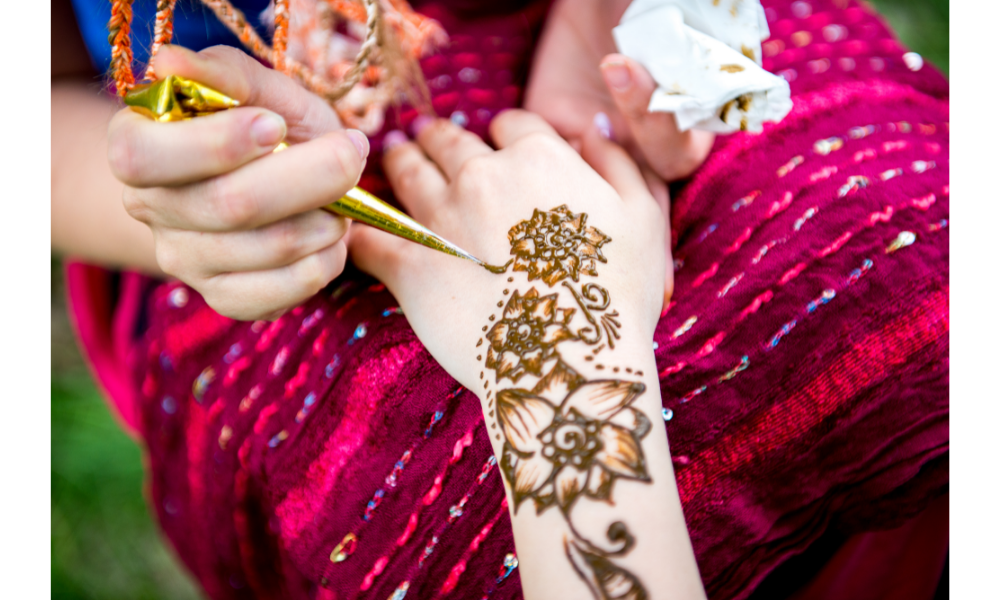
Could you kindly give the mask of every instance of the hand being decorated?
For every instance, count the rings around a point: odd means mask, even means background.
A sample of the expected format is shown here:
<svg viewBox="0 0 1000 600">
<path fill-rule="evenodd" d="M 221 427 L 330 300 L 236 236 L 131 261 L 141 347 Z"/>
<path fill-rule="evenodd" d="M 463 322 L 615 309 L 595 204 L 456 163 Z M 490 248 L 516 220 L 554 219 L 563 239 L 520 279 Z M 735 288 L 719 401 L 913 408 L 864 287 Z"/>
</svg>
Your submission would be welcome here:
<svg viewBox="0 0 1000 600">
<path fill-rule="evenodd" d="M 360 225 L 351 230 L 350 251 L 355 264 L 387 284 L 420 340 L 447 371 L 480 398 L 489 436 L 507 487 L 526 598 L 581 598 L 590 591 L 598 598 L 648 598 L 668 580 L 687 597 L 703 597 L 674 484 L 664 429 L 652 425 L 661 408 L 651 339 L 662 305 L 667 263 L 664 217 L 636 164 L 622 148 L 603 137 L 595 127 L 582 133 L 579 154 L 537 115 L 512 109 L 495 117 L 490 129 L 499 151 L 446 120 L 418 123 L 416 145 L 397 132 L 386 137 L 385 169 L 398 198 L 415 219 L 499 269 L 500 274 Z M 657 573 L 651 558 L 676 562 L 674 574 Z"/>
</svg>

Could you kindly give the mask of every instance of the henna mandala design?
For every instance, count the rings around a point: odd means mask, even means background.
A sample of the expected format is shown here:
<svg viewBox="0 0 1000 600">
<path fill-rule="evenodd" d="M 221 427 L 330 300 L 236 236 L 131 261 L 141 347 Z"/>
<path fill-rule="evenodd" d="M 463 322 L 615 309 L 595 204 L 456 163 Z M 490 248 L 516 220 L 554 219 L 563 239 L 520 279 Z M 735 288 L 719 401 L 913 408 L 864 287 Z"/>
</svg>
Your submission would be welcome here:
<svg viewBox="0 0 1000 600">
<path fill-rule="evenodd" d="M 600 248 L 612 240 L 596 228 L 586 226 L 587 213 L 573 214 L 564 204 L 549 211 L 535 210 L 531 219 L 520 223 L 509 230 L 508 237 L 512 246 L 511 254 L 515 256 L 513 271 L 527 271 L 529 281 L 541 279 L 551 286 L 568 277 L 578 282 L 580 272 L 596 277 L 596 261 L 607 262 Z"/>
<path fill-rule="evenodd" d="M 486 367 L 495 370 L 497 381 L 506 376 L 516 383 L 526 372 L 540 376 L 543 363 L 553 356 L 557 343 L 576 338 L 567 326 L 576 310 L 557 308 L 557 294 L 540 297 L 537 291 L 533 288 L 521 296 L 516 289 L 504 309 L 502 318 L 485 334 L 490 343 L 487 352 Z"/>
<path fill-rule="evenodd" d="M 506 438 L 501 464 L 513 490 L 515 511 L 524 499 L 533 498 L 539 514 L 554 503 L 566 514 L 581 494 L 609 502 L 616 478 L 622 477 L 649 482 L 643 453 L 639 443 L 651 428 L 649 420 L 640 412 L 628 406 L 645 391 L 645 384 L 614 380 L 599 380 L 584 383 L 572 391 L 557 405 L 545 398 L 521 389 L 502 390 L 497 395 L 497 411 L 502 430 Z"/>
<path fill-rule="evenodd" d="M 508 231 L 514 271 L 526 271 L 528 281 L 542 279 L 550 288 L 561 282 L 569 291 L 577 307 L 560 308 L 558 290 L 543 297 L 533 286 L 525 293 L 504 289 L 502 294 L 510 296 L 499 319 L 490 314 L 491 325 L 482 327 L 488 343 L 485 366 L 495 372 L 497 384 L 505 377 L 516 383 L 528 374 L 538 377 L 531 389 L 500 389 L 488 403 L 504 437 L 500 467 L 512 490 L 515 512 L 530 497 L 538 514 L 558 505 L 571 533 L 564 540 L 565 552 L 573 567 L 599 600 L 644 600 L 649 596 L 637 577 L 611 560 L 630 552 L 635 542 L 626 525 L 620 521 L 610 524 L 604 545 L 597 544 L 580 534 L 574 526 L 572 510 L 583 499 L 613 503 L 612 496 L 618 478 L 650 483 L 641 442 L 652 428 L 650 420 L 631 404 L 647 390 L 643 383 L 616 379 L 590 380 L 566 363 L 557 348 L 562 343 L 581 342 L 594 348 L 584 359 L 590 361 L 606 347 L 610 353 L 621 338 L 618 312 L 610 309 L 611 295 L 605 288 L 593 282 L 579 283 L 581 274 L 597 277 L 596 262 L 607 262 L 600 249 L 612 240 L 596 228 L 586 226 L 587 213 L 574 214 L 564 204 L 549 211 L 535 210 L 531 219 L 519 223 Z M 603 371 L 604 364 L 593 364 L 594 370 Z M 574 326 L 573 319 L 579 314 L 583 319 Z"/>
</svg>

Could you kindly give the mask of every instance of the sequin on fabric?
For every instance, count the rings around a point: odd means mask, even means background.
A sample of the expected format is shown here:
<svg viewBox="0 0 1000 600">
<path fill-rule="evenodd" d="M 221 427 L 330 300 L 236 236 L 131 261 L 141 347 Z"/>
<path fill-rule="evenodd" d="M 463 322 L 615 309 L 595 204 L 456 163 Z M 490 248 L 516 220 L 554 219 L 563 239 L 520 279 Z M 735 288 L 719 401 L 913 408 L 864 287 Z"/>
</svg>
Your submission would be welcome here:
<svg viewBox="0 0 1000 600">
<path fill-rule="evenodd" d="M 863 529 L 897 527 L 948 487 L 948 262 L 950 223 L 948 82 L 928 63 L 911 58 L 874 13 L 853 0 L 763 0 L 771 36 L 762 46 L 763 67 L 789 81 L 795 105 L 788 117 L 757 135 L 718 136 L 710 156 L 688 181 L 672 187 L 671 224 L 675 288 L 651 339 L 661 388 L 662 410 L 687 526 L 708 597 L 744 600 L 761 579 L 808 548 L 830 522 Z M 238 323 L 212 311 L 197 292 L 177 282 L 156 282 L 130 273 L 114 279 L 96 268 L 71 269 L 71 290 L 87 290 L 86 307 L 74 309 L 95 372 L 147 449 L 150 503 L 168 539 L 210 598 L 226 600 L 254 597 L 297 600 L 451 598 L 512 600 L 523 596 L 505 496 L 480 407 L 430 358 L 385 287 L 349 267 L 329 288 L 273 322 Z M 434 110 L 482 136 L 497 111 L 520 103 L 532 50 L 548 7 L 546 1 L 485 7 L 475 15 L 447 0 L 417 6 L 449 31 L 449 46 L 422 61 Z M 359 185 L 388 200 L 393 196 L 379 168 L 382 136 L 372 135 L 372 157 Z M 406 106 L 387 116 L 387 129 L 408 129 L 418 113 Z M 719 531 L 738 543 L 718 544 Z"/>
</svg>

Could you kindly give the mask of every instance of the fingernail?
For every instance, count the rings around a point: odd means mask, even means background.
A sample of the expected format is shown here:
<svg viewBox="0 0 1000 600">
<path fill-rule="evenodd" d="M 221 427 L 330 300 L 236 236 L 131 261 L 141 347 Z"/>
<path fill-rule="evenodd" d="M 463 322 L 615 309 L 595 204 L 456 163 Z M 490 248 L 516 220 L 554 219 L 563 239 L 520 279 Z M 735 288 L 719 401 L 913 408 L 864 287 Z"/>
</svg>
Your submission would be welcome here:
<svg viewBox="0 0 1000 600">
<path fill-rule="evenodd" d="M 435 120 L 434 118 L 424 115 L 419 115 L 413 122 L 411 126 L 412 131 L 414 136 L 418 135 L 418 134 Z"/>
<path fill-rule="evenodd" d="M 285 137 L 286 131 L 286 125 L 283 119 L 279 116 L 273 113 L 263 113 L 255 118 L 251 124 L 250 130 L 253 141 L 260 147 L 270 147 L 276 145 Z"/>
<path fill-rule="evenodd" d="M 628 67 L 624 63 L 618 62 L 610 62 L 600 66 L 606 82 L 609 86 L 619 91 L 624 91 L 630 87 L 631 83 L 631 76 Z"/>
<path fill-rule="evenodd" d="M 387 152 L 393 148 L 407 142 L 408 140 L 407 136 L 401 130 L 391 130 L 383 137 L 383 152 Z"/>
<path fill-rule="evenodd" d="M 370 147 L 368 139 L 361 131 L 354 129 L 347 129 L 346 133 L 352 143 L 355 147 L 361 159 L 364 159 L 368 156 Z"/>
<path fill-rule="evenodd" d="M 602 112 L 599 112 L 594 115 L 593 122 L 601 136 L 609 140 L 613 140 L 613 131 L 610 119 L 606 113 Z"/>
</svg>

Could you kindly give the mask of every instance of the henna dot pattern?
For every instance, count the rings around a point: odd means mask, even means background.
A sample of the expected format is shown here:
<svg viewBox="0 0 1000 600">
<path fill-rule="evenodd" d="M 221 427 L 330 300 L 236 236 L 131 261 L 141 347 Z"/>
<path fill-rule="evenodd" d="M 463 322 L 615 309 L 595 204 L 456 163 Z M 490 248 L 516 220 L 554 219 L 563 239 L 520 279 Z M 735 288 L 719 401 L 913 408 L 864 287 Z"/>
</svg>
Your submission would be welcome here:
<svg viewBox="0 0 1000 600">
<path fill-rule="evenodd" d="M 589 349 L 583 361 L 597 371 L 605 370 L 605 364 L 593 364 L 600 351 L 614 352 L 621 328 L 619 313 L 611 307 L 611 293 L 593 281 L 581 281 L 581 276 L 598 277 L 597 263 L 608 263 L 601 249 L 612 239 L 587 223 L 587 213 L 572 213 L 565 204 L 548 211 L 535 210 L 531 218 L 515 225 L 508 233 L 514 270 L 526 272 L 528 281 L 540 281 L 526 291 L 503 289 L 502 314 L 488 316 L 485 369 L 494 371 L 497 384 L 509 379 L 508 387 L 498 390 L 495 399 L 487 392 L 490 425 L 502 447 L 498 463 L 514 497 L 514 514 L 529 497 L 538 515 L 556 505 L 570 527 L 563 543 L 567 558 L 598 599 L 625 598 L 636 600 L 648 598 L 648 593 L 637 577 L 613 561 L 631 551 L 635 541 L 624 522 L 613 522 L 601 544 L 580 535 L 573 524 L 573 509 L 579 502 L 613 502 L 612 495 L 618 478 L 650 482 L 641 443 L 652 427 L 648 416 L 630 405 L 647 389 L 641 381 L 589 378 L 563 359 L 561 345 L 583 343 Z M 487 389 L 491 380 L 480 373 Z M 622 367 L 608 367 L 617 375 Z"/>
</svg>

